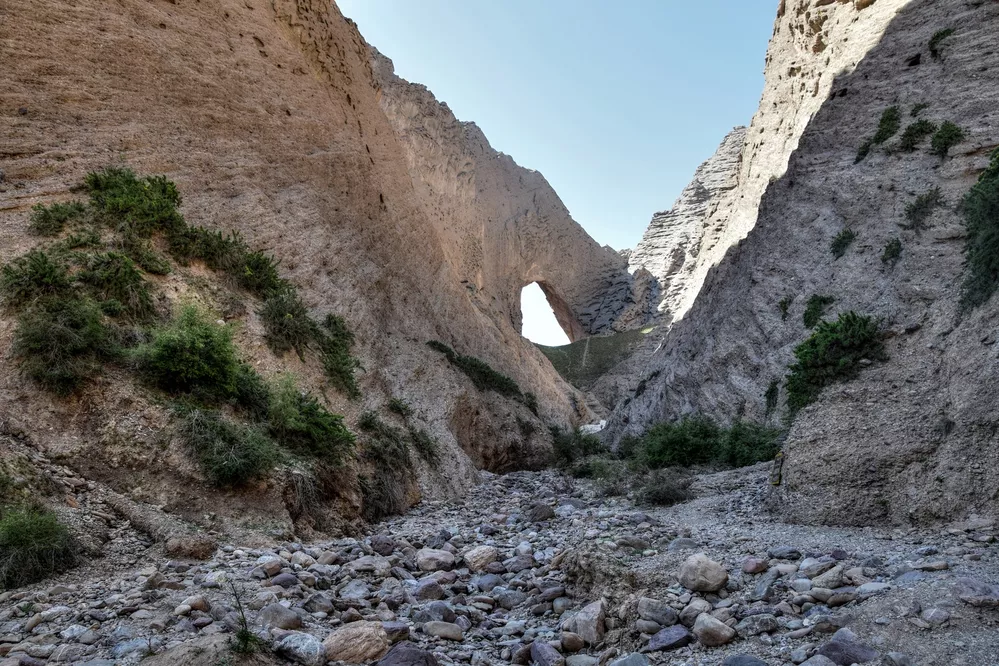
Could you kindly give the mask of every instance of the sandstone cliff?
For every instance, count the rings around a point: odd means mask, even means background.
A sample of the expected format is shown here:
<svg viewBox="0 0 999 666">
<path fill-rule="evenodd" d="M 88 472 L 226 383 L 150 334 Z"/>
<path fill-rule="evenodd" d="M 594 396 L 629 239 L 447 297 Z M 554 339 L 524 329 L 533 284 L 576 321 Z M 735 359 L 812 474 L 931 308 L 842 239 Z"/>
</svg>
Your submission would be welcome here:
<svg viewBox="0 0 999 666">
<path fill-rule="evenodd" d="M 229 0 L 167 3 L 40 0 L 0 5 L 0 122 L 5 139 L 0 155 L 0 262 L 5 263 L 39 242 L 26 233 L 30 207 L 68 199 L 85 172 L 121 162 L 142 173 L 165 174 L 179 186 L 187 221 L 214 229 L 239 231 L 251 246 L 273 253 L 314 314 L 340 313 L 356 335 L 363 398 L 356 402 L 326 390 L 327 405 L 353 423 L 362 411 L 381 408 L 391 396 L 404 397 L 446 452 L 440 469 L 417 468 L 425 495 L 458 494 L 476 479 L 476 467 L 497 470 L 542 464 L 548 452 L 547 428 L 522 404 L 479 390 L 425 342 L 439 339 L 463 353 L 483 359 L 538 396 L 544 422 L 566 426 L 589 417 L 581 395 L 562 381 L 535 347 L 520 337 L 513 297 L 530 280 L 543 281 L 575 334 L 610 326 L 625 315 L 617 300 L 631 288 L 624 264 L 578 231 L 554 195 L 546 199 L 540 175 L 514 168 L 511 159 L 488 154 L 506 180 L 447 171 L 438 186 L 468 195 L 478 187 L 509 190 L 508 208 L 474 209 L 495 225 L 476 246 L 465 231 L 474 220 L 454 210 L 431 211 L 425 183 L 414 180 L 411 146 L 400 142 L 380 105 L 367 43 L 331 3 L 314 0 Z M 21 377 L 7 353 L 0 361 L 0 407 L 9 431 L 131 496 L 167 508 L 220 529 L 242 524 L 259 530 L 288 528 L 288 482 L 278 478 L 243 493 L 218 493 L 202 483 L 182 447 L 171 436 L 169 413 L 155 396 L 113 366 L 86 392 L 67 400 L 50 398 Z M 321 372 L 290 354 L 278 359 L 265 347 L 256 303 L 250 297 L 232 317 L 241 351 L 267 378 L 290 369 L 317 395 L 325 391 Z M 207 270 L 195 266 L 152 281 L 170 304 L 190 297 L 214 305 L 225 290 Z M 347 518 L 359 511 L 357 481 L 346 478 L 338 510 Z M 0 349 L 9 350 L 15 321 L 10 313 L 0 316 Z M 583 255 L 597 264 L 594 277 L 565 259 Z M 539 220 L 562 220 L 550 235 Z M 489 145 L 477 134 L 476 150 L 486 151 Z M 618 293 L 601 301 L 595 293 Z"/>
<path fill-rule="evenodd" d="M 958 315 L 965 231 L 958 204 L 986 166 L 999 140 L 995 111 L 999 95 L 999 56 L 994 47 L 999 8 L 994 2 L 880 0 L 875 3 L 782 2 L 767 60 L 767 86 L 744 150 L 731 238 L 743 237 L 708 274 L 693 307 L 672 330 L 649 368 L 649 388 L 618 408 L 609 426 L 614 437 L 687 413 L 702 412 L 726 418 L 766 418 L 764 394 L 771 382 L 782 382 L 795 346 L 810 334 L 801 324 L 805 303 L 813 293 L 835 297 L 827 318 L 849 309 L 877 317 L 888 334 L 888 360 L 865 368 L 857 379 L 827 388 L 818 401 L 798 414 L 789 433 L 779 508 L 797 520 L 858 524 L 878 520 L 927 521 L 998 509 L 997 474 L 995 326 L 999 303 L 995 299 L 966 316 Z M 878 130 L 880 115 L 892 105 L 901 109 L 903 127 L 919 118 L 960 125 L 966 136 L 944 159 L 930 153 L 927 139 L 912 152 L 900 151 L 898 134 L 855 165 L 859 147 Z M 906 221 L 906 207 L 937 187 L 944 200 L 921 233 Z M 845 228 L 857 235 L 843 257 L 836 260 L 829 245 Z M 881 258 L 890 241 L 899 238 L 902 256 L 895 267 Z M 933 35 L 954 27 L 935 58 L 927 47 Z M 790 306 L 785 320 L 778 303 L 784 298 Z M 756 217 L 752 202 L 765 190 Z"/>
</svg>

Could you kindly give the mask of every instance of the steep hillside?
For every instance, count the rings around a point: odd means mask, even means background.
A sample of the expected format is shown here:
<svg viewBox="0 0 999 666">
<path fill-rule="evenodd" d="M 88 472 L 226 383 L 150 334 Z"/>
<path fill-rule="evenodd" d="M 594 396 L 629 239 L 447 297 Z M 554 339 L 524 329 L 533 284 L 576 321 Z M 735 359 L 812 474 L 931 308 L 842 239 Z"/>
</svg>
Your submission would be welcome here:
<svg viewBox="0 0 999 666">
<path fill-rule="evenodd" d="M 476 468 L 499 470 L 543 464 L 549 452 L 546 424 L 566 425 L 589 418 L 581 396 L 561 380 L 537 349 L 519 336 L 515 313 L 507 305 L 486 307 L 471 287 L 499 283 L 497 294 L 531 279 L 548 280 L 573 305 L 572 318 L 594 327 L 605 311 L 584 293 L 595 285 L 564 284 L 549 274 L 556 256 L 528 256 L 533 274 L 502 263 L 484 277 L 471 273 L 459 238 L 447 233 L 447 216 L 428 217 L 425 198 L 415 192 L 407 154 L 381 109 L 367 44 L 334 5 L 313 0 L 230 0 L 168 3 L 41 0 L 0 5 L 0 121 L 5 139 L 0 157 L 0 264 L 48 242 L 28 233 L 32 206 L 88 197 L 76 190 L 86 174 L 111 164 L 128 166 L 140 174 L 163 174 L 178 186 L 187 224 L 241 234 L 249 247 L 277 258 L 282 278 L 290 281 L 316 320 L 339 314 L 354 335 L 361 399 L 354 400 L 327 385 L 317 353 L 276 355 L 267 347 L 261 300 L 196 261 L 186 267 L 174 262 L 166 275 L 143 274 L 156 296 L 158 316 L 165 319 L 184 301 L 201 302 L 228 322 L 241 356 L 269 382 L 288 370 L 331 411 L 343 414 L 363 445 L 372 437 L 356 429 L 361 413 L 375 409 L 386 422 L 401 423 L 385 406 L 393 396 L 410 404 L 409 426 L 427 431 L 442 449 L 436 466 L 419 460 L 404 482 L 410 503 L 422 492 L 433 496 L 458 494 L 475 481 Z M 176 435 L 171 399 L 137 379 L 127 364 L 108 364 L 95 380 L 67 399 L 51 396 L 19 373 L 18 360 L 9 354 L 18 313 L 8 307 L 0 317 L 0 407 L 7 429 L 67 464 L 135 498 L 174 511 L 214 529 L 288 530 L 302 500 L 295 471 L 282 468 L 259 486 L 235 492 L 210 488 Z M 484 360 L 538 398 L 540 419 L 524 403 L 480 387 L 426 342 L 438 339 L 463 355 Z M 365 462 L 359 459 L 334 486 L 337 496 L 324 511 L 349 519 L 363 511 Z M 572 256 L 576 246 L 602 260 L 601 281 L 628 274 L 582 233 L 561 237 L 561 251 Z M 527 229 L 495 216 L 512 257 L 539 243 Z M 514 198 L 532 197 L 515 190 L 537 186 L 527 178 L 508 183 Z"/>
<path fill-rule="evenodd" d="M 958 0 L 895 2 L 881 0 L 859 11 L 850 4 L 783 3 L 768 57 L 767 88 L 749 136 L 740 182 L 747 200 L 767 185 L 758 164 L 778 165 L 786 148 L 796 146 L 784 174 L 766 187 L 755 226 L 709 274 L 693 307 L 674 327 L 648 371 L 656 376 L 647 389 L 616 410 L 610 426 L 615 438 L 690 412 L 778 421 L 787 413 L 785 377 L 797 346 L 814 333 L 802 321 L 813 295 L 834 299 L 811 312 L 831 321 L 846 310 L 872 317 L 884 333 L 885 359 L 873 352 L 859 359 L 856 378 L 826 386 L 816 402 L 798 412 L 790 430 L 777 506 L 793 519 L 845 524 L 928 521 L 999 509 L 996 469 L 995 379 L 999 366 L 994 347 L 998 302 L 994 299 L 968 312 L 960 312 L 967 230 L 960 203 L 987 166 L 999 139 L 996 110 L 999 99 L 999 55 L 993 43 L 999 20 L 997 3 Z M 812 43 L 811 72 L 823 71 L 817 88 L 803 62 L 792 57 L 806 38 Z M 934 155 L 947 138 L 934 132 L 955 123 L 964 138 Z M 778 389 L 777 409 L 771 414 L 764 395 Z M 785 130 L 777 133 L 758 126 L 763 117 Z M 833 64 L 839 47 L 850 52 L 840 67 Z M 792 91 L 800 96 L 800 106 L 787 99 Z M 822 30 L 822 37 L 808 36 L 814 25 Z"/>
</svg>

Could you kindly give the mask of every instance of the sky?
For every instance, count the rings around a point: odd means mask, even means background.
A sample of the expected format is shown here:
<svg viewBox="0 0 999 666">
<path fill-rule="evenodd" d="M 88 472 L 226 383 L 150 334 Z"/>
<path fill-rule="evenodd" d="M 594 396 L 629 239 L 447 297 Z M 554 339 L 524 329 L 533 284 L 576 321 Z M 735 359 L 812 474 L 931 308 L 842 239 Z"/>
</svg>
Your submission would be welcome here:
<svg viewBox="0 0 999 666">
<path fill-rule="evenodd" d="M 518 164 L 542 172 L 577 221 L 599 242 L 620 250 L 636 245 L 655 211 L 669 209 L 700 163 L 710 157 L 730 129 L 750 122 L 762 91 L 765 53 L 779 1 L 775 0 L 336 0 L 342 12 L 357 23 L 366 40 L 393 60 L 398 76 L 425 85 L 461 119 L 476 122 L 495 149 L 511 155 Z M 566 342 L 539 289 L 525 290 L 524 336 L 546 345 Z"/>
</svg>

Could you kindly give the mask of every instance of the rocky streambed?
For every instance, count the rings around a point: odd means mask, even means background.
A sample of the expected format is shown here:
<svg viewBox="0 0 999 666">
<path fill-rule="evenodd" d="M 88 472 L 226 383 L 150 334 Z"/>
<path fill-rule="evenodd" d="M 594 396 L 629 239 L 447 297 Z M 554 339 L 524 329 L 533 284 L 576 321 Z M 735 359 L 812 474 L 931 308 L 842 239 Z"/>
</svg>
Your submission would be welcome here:
<svg viewBox="0 0 999 666">
<path fill-rule="evenodd" d="M 379 524 L 364 538 L 258 548 L 224 545 L 207 561 L 170 560 L 153 543 L 131 542 L 144 550 L 123 562 L 98 560 L 47 583 L 0 594 L 0 666 L 55 664 L 95 666 L 190 664 L 194 665 L 372 663 L 390 666 L 449 664 L 535 664 L 542 666 L 645 666 L 649 664 L 753 666 L 856 664 L 985 666 L 999 663 L 999 565 L 995 525 L 985 518 L 929 529 L 849 529 L 784 525 L 770 520 L 763 509 L 769 490 L 765 465 L 697 477 L 697 500 L 667 508 L 638 508 L 625 498 L 602 496 L 594 486 L 551 472 L 490 475 L 461 503 L 425 503 L 404 516 Z M 249 656 L 233 653 L 231 643 L 244 624 L 259 640 L 261 651 Z"/>
</svg>

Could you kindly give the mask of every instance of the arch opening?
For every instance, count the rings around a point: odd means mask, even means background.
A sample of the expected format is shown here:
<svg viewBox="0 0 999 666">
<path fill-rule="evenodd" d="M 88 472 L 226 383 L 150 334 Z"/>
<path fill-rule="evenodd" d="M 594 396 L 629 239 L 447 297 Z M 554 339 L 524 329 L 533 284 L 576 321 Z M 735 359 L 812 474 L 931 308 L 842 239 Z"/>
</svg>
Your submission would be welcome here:
<svg viewBox="0 0 999 666">
<path fill-rule="evenodd" d="M 534 282 L 521 289 L 521 335 L 534 343 L 549 346 L 559 346 L 569 344 L 570 338 L 557 318 L 549 296 L 538 282 Z"/>
</svg>

